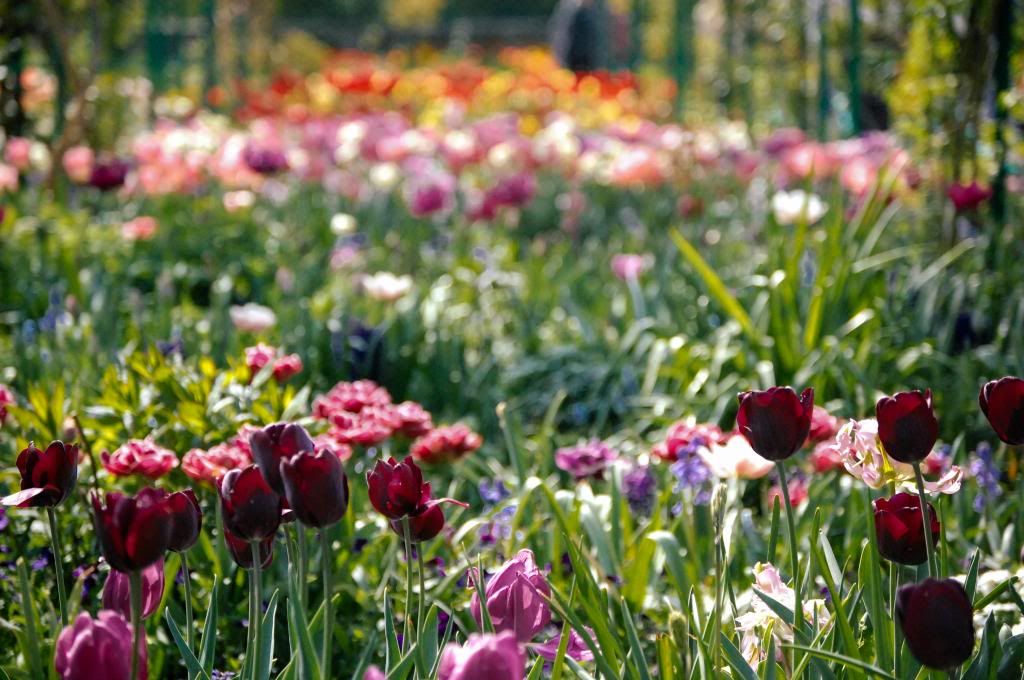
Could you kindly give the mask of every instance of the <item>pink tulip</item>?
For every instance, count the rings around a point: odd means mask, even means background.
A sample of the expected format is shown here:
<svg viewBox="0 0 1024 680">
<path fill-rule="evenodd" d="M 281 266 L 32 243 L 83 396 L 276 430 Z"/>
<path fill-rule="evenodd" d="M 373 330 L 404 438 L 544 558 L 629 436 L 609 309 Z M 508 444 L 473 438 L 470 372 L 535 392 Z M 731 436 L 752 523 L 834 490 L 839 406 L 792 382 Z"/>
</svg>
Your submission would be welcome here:
<svg viewBox="0 0 1024 680">
<path fill-rule="evenodd" d="M 158 222 L 153 216 L 139 216 L 123 224 L 121 231 L 123 240 L 130 241 L 149 240 L 154 236 L 158 228 Z"/>
<path fill-rule="evenodd" d="M 63 630 L 57 640 L 55 652 L 55 669 L 62 680 L 92 680 L 101 676 L 106 680 L 129 680 L 131 675 L 133 634 L 129 622 L 119 612 L 103 610 L 93 619 L 86 613 L 80 614 L 71 625 Z M 139 664 L 138 680 L 148 680 L 146 640 L 142 635 L 138 645 Z"/>
<path fill-rule="evenodd" d="M 4 160 L 21 171 L 27 170 L 30 165 L 30 155 L 32 143 L 29 139 L 22 137 L 13 137 L 8 140 L 4 150 Z"/>
<path fill-rule="evenodd" d="M 79 184 L 84 184 L 88 182 L 91 176 L 95 157 L 93 150 L 85 146 L 75 146 L 68 149 L 64 154 L 62 160 L 62 164 L 65 172 L 72 181 Z"/>
<path fill-rule="evenodd" d="M 551 614 L 546 598 L 551 595 L 547 580 L 537 567 L 533 552 L 525 548 L 519 552 L 516 557 L 506 562 L 488 582 L 485 589 L 486 607 L 496 632 L 513 632 L 519 642 L 527 643 L 550 622 Z M 482 621 L 479 598 L 474 591 L 470 606 L 473 617 L 478 622 Z"/>
<path fill-rule="evenodd" d="M 107 471 L 118 477 L 136 474 L 152 479 L 157 479 L 165 475 L 178 465 L 178 458 L 174 452 L 160 446 L 151 439 L 147 438 L 140 440 L 130 440 L 111 453 L 104 451 L 101 455 L 102 464 Z"/>
<path fill-rule="evenodd" d="M 644 256 L 636 254 L 617 254 L 612 259 L 612 270 L 616 277 L 622 280 L 635 280 L 647 267 L 646 260 Z"/>
<path fill-rule="evenodd" d="M 130 576 L 126 573 L 112 569 L 109 574 L 104 585 L 102 596 L 102 602 L 103 608 L 120 613 L 126 620 L 130 620 L 131 613 L 130 604 Z M 164 561 L 162 558 L 141 571 L 142 589 L 142 615 L 145 620 L 154 614 L 163 596 L 165 585 Z"/>
<path fill-rule="evenodd" d="M 471 635 L 464 646 L 451 642 L 443 651 L 438 669 L 438 680 L 522 680 L 524 676 L 525 656 L 513 632 L 505 632 L 495 635 Z"/>
</svg>

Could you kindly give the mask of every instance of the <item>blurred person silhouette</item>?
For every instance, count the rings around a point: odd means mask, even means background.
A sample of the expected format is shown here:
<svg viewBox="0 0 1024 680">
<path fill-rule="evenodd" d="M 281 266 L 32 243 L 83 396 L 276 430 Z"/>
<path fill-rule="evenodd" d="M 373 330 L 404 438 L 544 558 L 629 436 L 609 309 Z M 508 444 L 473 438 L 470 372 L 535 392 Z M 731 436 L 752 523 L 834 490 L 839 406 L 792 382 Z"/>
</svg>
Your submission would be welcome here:
<svg viewBox="0 0 1024 680">
<path fill-rule="evenodd" d="M 552 17 L 551 26 L 551 43 L 554 56 L 562 67 L 578 73 L 593 71 L 598 67 L 600 34 L 598 11 L 593 0 L 560 0 Z"/>
</svg>

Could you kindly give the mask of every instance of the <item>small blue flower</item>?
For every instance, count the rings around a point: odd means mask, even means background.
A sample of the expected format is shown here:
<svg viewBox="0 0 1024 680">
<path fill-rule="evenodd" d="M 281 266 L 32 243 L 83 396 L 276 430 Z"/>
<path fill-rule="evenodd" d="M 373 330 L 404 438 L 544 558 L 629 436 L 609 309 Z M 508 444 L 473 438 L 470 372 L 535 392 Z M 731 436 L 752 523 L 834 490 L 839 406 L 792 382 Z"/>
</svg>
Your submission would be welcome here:
<svg viewBox="0 0 1024 680">
<path fill-rule="evenodd" d="M 978 486 L 979 492 L 975 497 L 973 504 L 974 509 L 979 512 L 1001 495 L 1003 491 L 999 483 L 1001 472 L 994 459 L 992 447 L 986 443 L 980 443 L 971 458 L 969 465 L 969 473 L 975 480 Z"/>
</svg>

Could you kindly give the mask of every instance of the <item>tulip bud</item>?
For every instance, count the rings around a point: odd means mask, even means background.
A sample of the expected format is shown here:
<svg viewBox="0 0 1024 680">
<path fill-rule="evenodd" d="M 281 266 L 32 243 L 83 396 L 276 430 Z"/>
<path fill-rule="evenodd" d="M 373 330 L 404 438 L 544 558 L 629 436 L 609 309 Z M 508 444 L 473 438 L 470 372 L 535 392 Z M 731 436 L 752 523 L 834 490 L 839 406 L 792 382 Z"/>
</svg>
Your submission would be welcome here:
<svg viewBox="0 0 1024 680">
<path fill-rule="evenodd" d="M 488 581 L 484 590 L 487 610 L 496 632 L 512 631 L 520 643 L 530 642 L 551 620 L 550 609 L 546 598 L 550 596 L 550 589 L 546 579 L 537 567 L 533 552 L 524 548 L 515 557 L 504 564 Z M 483 621 L 478 595 L 474 591 L 470 605 L 472 615 L 477 622 Z"/>
<path fill-rule="evenodd" d="M 812 388 L 805 389 L 800 396 L 790 387 L 774 387 L 764 391 L 752 391 L 739 394 L 739 410 L 737 416 L 737 427 L 757 454 L 768 460 L 776 462 L 789 458 L 801 448 L 807 440 L 812 418 L 814 393 Z"/>
<path fill-rule="evenodd" d="M 197 498 L 191 488 L 168 495 L 168 500 L 173 522 L 169 549 L 176 552 L 185 552 L 197 541 L 202 522 L 202 513 Z"/>
<path fill-rule="evenodd" d="M 899 564 L 918 565 L 925 563 L 927 559 L 927 552 L 919 497 L 913 494 L 899 493 L 888 499 L 881 498 L 874 501 L 875 528 L 879 553 L 885 559 Z M 929 503 L 928 510 L 931 521 L 932 544 L 937 546 L 940 533 L 940 525 L 933 508 Z"/>
<path fill-rule="evenodd" d="M 1024 444 L 1024 379 L 1009 376 L 987 383 L 981 390 L 979 396 L 979 404 L 993 429 L 1002 441 L 1012 446 Z"/>
<path fill-rule="evenodd" d="M 321 528 L 332 525 L 341 519 L 347 510 L 349 497 L 348 481 L 342 464 L 333 451 L 323 450 L 317 453 L 303 451 L 291 458 L 280 462 L 280 472 L 288 504 L 299 521 L 308 526 Z"/>
<path fill-rule="evenodd" d="M 263 476 L 272 489 L 279 494 L 284 494 L 285 490 L 281 479 L 280 468 L 281 462 L 289 459 L 301 451 L 314 451 L 314 443 L 302 426 L 296 424 L 276 423 L 251 434 L 250 441 L 253 458 Z"/>
<path fill-rule="evenodd" d="M 946 670 L 957 667 L 969 659 L 973 651 L 975 641 L 972 605 L 963 586 L 953 579 L 938 580 L 928 578 L 922 582 L 901 587 L 897 595 L 896 609 L 897 617 L 908 645 L 914 657 L 923 665 L 933 669 Z"/>
<path fill-rule="evenodd" d="M 878 436 L 887 454 L 897 461 L 910 464 L 921 461 L 931 453 L 938 436 L 938 422 L 933 412 L 931 391 L 927 389 L 924 393 L 917 391 L 898 393 L 891 397 L 884 397 L 876 403 L 876 415 L 879 431 Z"/>
<path fill-rule="evenodd" d="M 99 537 L 103 554 L 111 567 L 123 572 L 139 571 L 162 558 L 170 543 L 173 522 L 166 492 L 146 487 L 133 497 L 116 492 L 107 492 L 104 504 L 97 494 L 92 497 L 95 527 Z"/>
<path fill-rule="evenodd" d="M 100 611 L 94 620 L 86 613 L 82 613 L 59 634 L 55 650 L 55 670 L 62 680 L 93 680 L 99 672 L 105 680 L 128 680 L 131 676 L 133 632 L 130 625 L 122 615 L 114 611 Z M 139 661 L 138 680 L 146 680 L 148 676 L 147 653 L 145 636 L 140 636 L 138 650 Z"/>
<path fill-rule="evenodd" d="M 449 643 L 442 653 L 438 669 L 438 680 L 522 680 L 524 676 L 525 656 L 514 634 L 509 631 L 495 635 L 471 635 L 464 645 Z"/>
<path fill-rule="evenodd" d="M 281 522 L 282 499 L 267 483 L 255 464 L 239 469 L 232 470 L 226 473 L 221 481 L 220 492 L 224 523 L 227 529 L 242 539 L 250 541 L 262 540 L 274 535 Z"/>
<path fill-rule="evenodd" d="M 410 457 L 406 457 L 401 463 L 392 458 L 387 461 L 378 461 L 373 469 L 367 475 L 367 480 L 370 502 L 377 511 L 389 519 L 398 519 L 416 512 L 420 506 L 430 495 L 430 484 L 424 484 L 421 470 Z"/>
<path fill-rule="evenodd" d="M 129 621 L 131 617 L 131 598 L 130 575 L 112 568 L 105 582 L 102 594 L 102 608 L 118 612 Z M 142 615 L 145 620 L 155 613 L 164 593 L 165 584 L 164 561 L 162 558 L 140 571 L 142 586 Z"/>
<path fill-rule="evenodd" d="M 18 455 L 17 465 L 21 474 L 21 491 L 3 498 L 0 502 L 6 506 L 29 507 L 54 507 L 63 502 L 74 489 L 78 475 L 78 447 L 73 445 L 67 445 L 60 441 L 53 441 L 44 452 L 40 450 L 32 443 Z"/>
</svg>

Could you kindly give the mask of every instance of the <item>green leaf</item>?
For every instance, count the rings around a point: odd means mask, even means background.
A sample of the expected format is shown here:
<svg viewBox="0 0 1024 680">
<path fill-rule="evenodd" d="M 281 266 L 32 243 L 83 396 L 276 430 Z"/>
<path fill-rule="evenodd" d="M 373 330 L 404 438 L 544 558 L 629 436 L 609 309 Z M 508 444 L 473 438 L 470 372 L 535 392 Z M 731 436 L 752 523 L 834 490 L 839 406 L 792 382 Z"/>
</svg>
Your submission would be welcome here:
<svg viewBox="0 0 1024 680">
<path fill-rule="evenodd" d="M 169 609 L 165 611 L 165 617 L 173 640 L 178 648 L 183 660 L 188 668 L 190 672 L 206 680 L 210 677 L 202 667 L 199 661 L 188 646 L 177 624 L 174 620 Z"/>
<path fill-rule="evenodd" d="M 273 658 L 275 618 L 280 593 L 280 589 L 275 589 L 268 603 L 266 611 L 263 616 L 260 628 L 260 655 L 256 672 L 256 680 L 265 680 L 269 679 Z"/>
<path fill-rule="evenodd" d="M 288 596 L 288 613 L 290 625 L 294 628 L 299 640 L 299 654 L 303 671 L 306 677 L 315 680 L 320 680 L 321 676 L 319 664 L 309 630 L 309 626 L 302 607 L 297 597 Z"/>
<path fill-rule="evenodd" d="M 857 659 L 822 649 L 802 645 L 782 644 L 783 649 L 795 649 L 808 655 L 836 663 L 848 668 L 854 668 L 884 680 L 898 680 L 896 677 L 877 667 Z"/>
<path fill-rule="evenodd" d="M 743 680 L 758 680 L 756 672 L 751 667 L 740 651 L 730 639 L 723 632 L 720 636 L 720 643 L 725 652 L 725 656 L 728 663 L 736 672 L 739 678 Z M 769 662 L 774 664 L 774 660 L 769 657 Z"/>
<path fill-rule="evenodd" d="M 219 602 L 219 583 L 215 582 L 210 597 L 209 605 L 204 623 L 202 639 L 199 656 L 200 665 L 208 675 L 212 674 L 215 657 L 217 637 L 216 630 Z"/>
<path fill-rule="evenodd" d="M 626 630 L 634 665 L 641 680 L 650 680 L 650 676 L 642 645 L 634 624 L 633 618 L 628 605 L 625 600 L 620 600 L 620 610 Z"/>
</svg>

